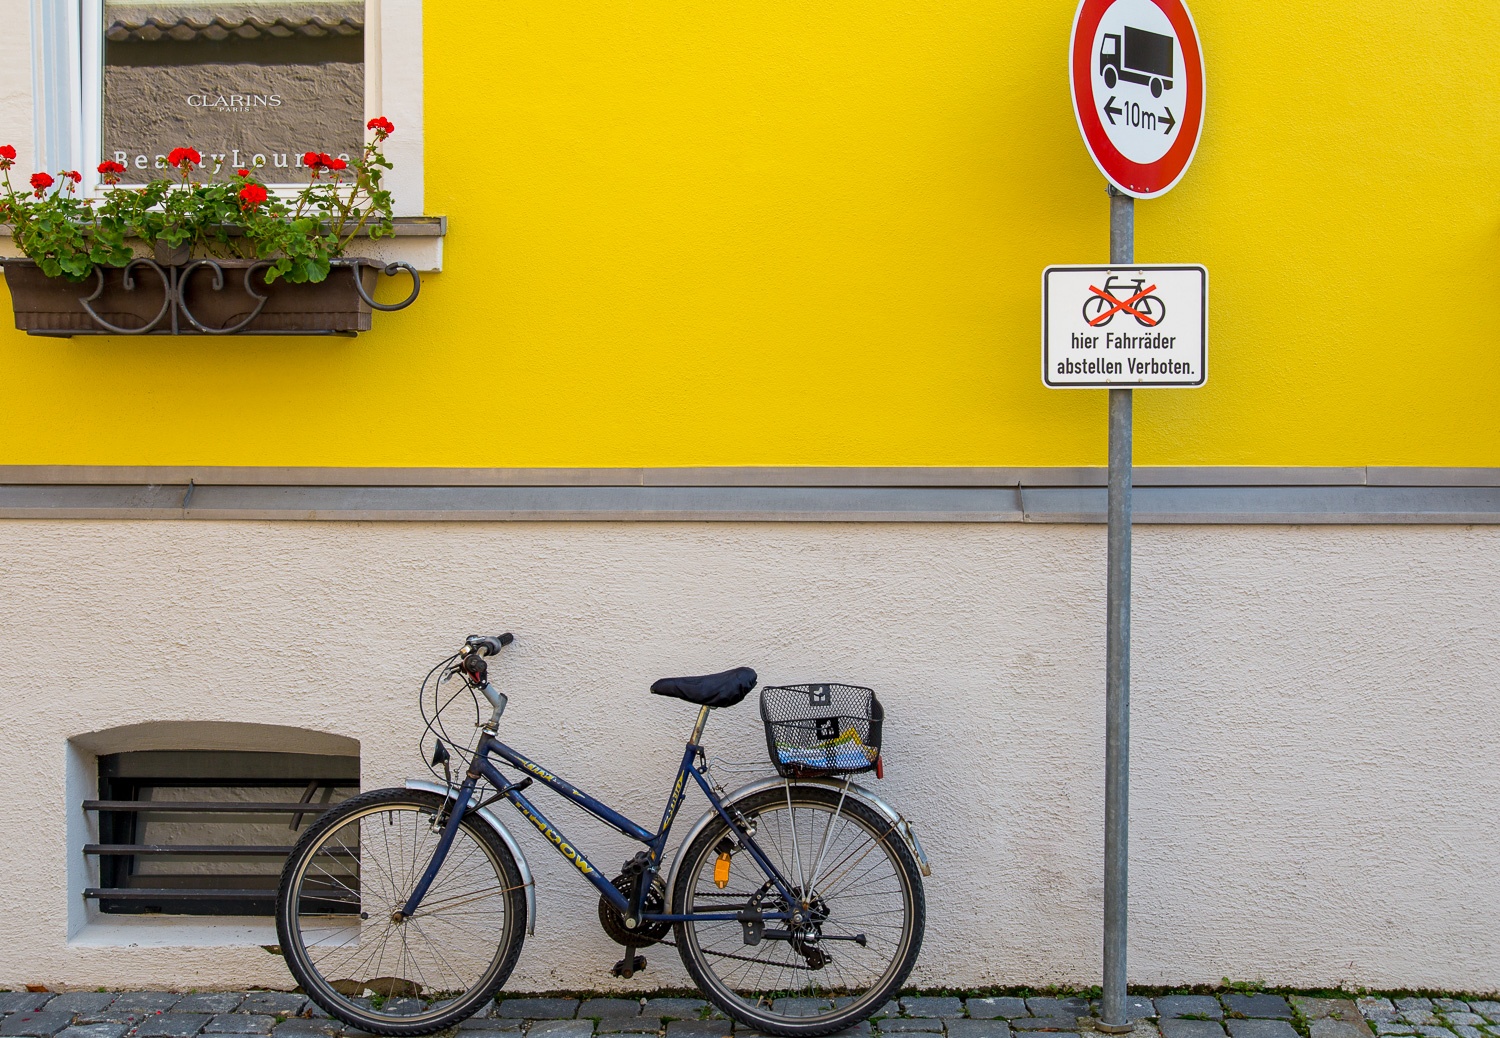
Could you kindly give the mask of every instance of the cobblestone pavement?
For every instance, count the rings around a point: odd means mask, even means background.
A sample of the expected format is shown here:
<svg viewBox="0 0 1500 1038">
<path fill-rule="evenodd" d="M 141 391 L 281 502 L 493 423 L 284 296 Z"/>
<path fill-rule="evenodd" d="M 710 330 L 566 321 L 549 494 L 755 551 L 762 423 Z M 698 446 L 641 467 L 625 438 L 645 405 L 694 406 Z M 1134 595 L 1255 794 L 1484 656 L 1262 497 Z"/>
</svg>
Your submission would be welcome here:
<svg viewBox="0 0 1500 1038">
<path fill-rule="evenodd" d="M 1500 1002 L 1418 998 L 1353 1000 L 1229 993 L 1130 998 L 1129 1011 L 1139 1038 L 1381 1038 L 1500 1038 Z M 193 1038 L 199 1036 L 294 1038 L 331 1038 L 365 1033 L 333 1021 L 302 995 L 284 992 L 196 993 L 140 991 L 48 993 L 0 992 L 0 1038 Z M 700 998 L 516 998 L 502 1000 L 449 1033 L 452 1038 L 593 1038 L 606 1035 L 660 1035 L 666 1038 L 726 1038 L 736 1027 Z M 1092 1030 L 1099 1004 L 1082 998 L 912 996 L 890 1002 L 871 1020 L 843 1033 L 856 1038 L 909 1033 L 914 1038 L 1030 1038 L 1033 1031 L 1050 1038 L 1072 1038 Z M 753 1032 L 739 1028 L 740 1038 L 751 1038 Z"/>
<path fill-rule="evenodd" d="M 1378 1035 L 1413 1035 L 1430 1038 L 1500 1038 L 1500 1001 L 1477 1001 L 1467 1002 L 1455 999 L 1414 997 L 1391 999 L 1372 997 L 1358 999 L 1358 1007 L 1363 1017 Z"/>
</svg>

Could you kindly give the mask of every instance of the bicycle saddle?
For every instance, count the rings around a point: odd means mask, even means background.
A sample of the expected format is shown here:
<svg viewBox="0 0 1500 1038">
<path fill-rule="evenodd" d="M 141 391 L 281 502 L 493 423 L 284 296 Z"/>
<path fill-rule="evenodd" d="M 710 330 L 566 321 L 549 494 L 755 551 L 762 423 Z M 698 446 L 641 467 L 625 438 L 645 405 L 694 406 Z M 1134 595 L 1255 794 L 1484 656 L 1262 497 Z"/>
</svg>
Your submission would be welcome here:
<svg viewBox="0 0 1500 1038">
<path fill-rule="evenodd" d="M 702 706 L 717 708 L 733 706 L 741 701 L 756 685 L 759 677 L 752 668 L 741 667 L 712 675 L 658 679 L 649 690 L 654 694 L 678 698 Z"/>
</svg>

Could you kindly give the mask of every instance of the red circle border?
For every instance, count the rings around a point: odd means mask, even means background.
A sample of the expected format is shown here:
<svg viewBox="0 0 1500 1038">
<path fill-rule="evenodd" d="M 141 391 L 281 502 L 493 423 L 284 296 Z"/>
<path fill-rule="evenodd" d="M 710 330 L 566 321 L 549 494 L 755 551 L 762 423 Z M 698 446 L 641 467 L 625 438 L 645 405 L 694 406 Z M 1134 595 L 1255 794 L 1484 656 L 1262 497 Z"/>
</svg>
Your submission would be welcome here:
<svg viewBox="0 0 1500 1038">
<path fill-rule="evenodd" d="M 1183 130 L 1163 158 L 1151 163 L 1138 163 L 1126 157 L 1111 143 L 1099 117 L 1092 87 L 1092 42 L 1100 20 L 1115 0 L 1081 0 L 1075 19 L 1070 44 L 1070 82 L 1075 115 L 1085 143 L 1096 165 L 1115 186 L 1135 197 L 1148 198 L 1163 194 L 1181 179 L 1193 157 L 1201 134 L 1205 102 L 1205 79 L 1202 52 L 1195 25 L 1182 0 L 1152 0 L 1171 22 L 1181 44 L 1184 58 L 1184 82 L 1187 87 L 1187 99 L 1181 119 Z M 1090 103 L 1081 106 L 1080 96 Z"/>
</svg>

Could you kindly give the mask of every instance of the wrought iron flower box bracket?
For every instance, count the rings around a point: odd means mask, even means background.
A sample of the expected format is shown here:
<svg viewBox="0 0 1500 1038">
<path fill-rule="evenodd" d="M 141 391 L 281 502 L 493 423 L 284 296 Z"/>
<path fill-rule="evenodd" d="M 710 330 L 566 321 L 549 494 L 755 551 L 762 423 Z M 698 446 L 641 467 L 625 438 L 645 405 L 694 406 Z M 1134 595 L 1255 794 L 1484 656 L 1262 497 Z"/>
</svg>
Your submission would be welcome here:
<svg viewBox="0 0 1500 1038">
<path fill-rule="evenodd" d="M 271 261 L 202 259 L 178 264 L 165 264 L 139 257 L 122 268 L 95 267 L 92 291 L 85 294 L 90 284 L 46 276 L 33 261 L 5 259 L 3 263 L 15 310 L 16 328 L 35 335 L 69 337 L 76 335 L 351 335 L 370 329 L 373 311 L 400 311 L 415 301 L 421 289 L 417 269 L 405 262 L 382 264 L 360 258 L 334 260 L 328 277 L 320 283 L 266 282 L 264 275 Z M 409 295 L 398 303 L 381 303 L 372 298 L 379 273 L 394 276 L 404 269 L 412 283 Z"/>
</svg>

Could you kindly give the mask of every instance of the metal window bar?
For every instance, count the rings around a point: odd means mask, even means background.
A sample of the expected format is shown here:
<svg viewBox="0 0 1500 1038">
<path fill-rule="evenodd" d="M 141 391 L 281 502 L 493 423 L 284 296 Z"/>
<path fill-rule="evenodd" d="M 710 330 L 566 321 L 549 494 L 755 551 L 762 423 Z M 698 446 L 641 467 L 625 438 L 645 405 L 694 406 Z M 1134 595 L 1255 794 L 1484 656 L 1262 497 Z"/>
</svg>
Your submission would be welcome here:
<svg viewBox="0 0 1500 1038">
<path fill-rule="evenodd" d="M 82 891 L 106 913 L 268 916 L 274 912 L 275 886 L 281 863 L 304 825 L 359 789 L 359 758 L 333 755 L 240 751 L 133 751 L 99 758 L 99 797 L 82 802 L 83 810 L 98 813 L 98 839 L 82 849 L 99 864 L 99 885 Z M 295 794 L 284 800 L 272 799 L 281 789 Z"/>
</svg>

